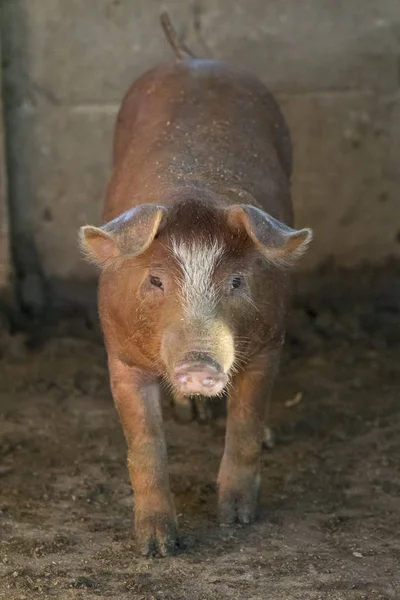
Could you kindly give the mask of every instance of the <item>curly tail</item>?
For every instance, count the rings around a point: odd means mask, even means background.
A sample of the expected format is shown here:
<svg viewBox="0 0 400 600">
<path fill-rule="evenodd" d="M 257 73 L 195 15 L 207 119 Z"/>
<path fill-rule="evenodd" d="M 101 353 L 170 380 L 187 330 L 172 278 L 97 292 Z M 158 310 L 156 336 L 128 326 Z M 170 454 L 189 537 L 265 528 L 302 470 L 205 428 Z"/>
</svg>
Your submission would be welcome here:
<svg viewBox="0 0 400 600">
<path fill-rule="evenodd" d="M 185 44 L 180 41 L 170 19 L 169 14 L 165 11 L 163 11 L 160 16 L 160 22 L 166 38 L 173 51 L 175 55 L 178 59 L 192 58 L 196 58 L 195 54 L 187 48 Z"/>
</svg>

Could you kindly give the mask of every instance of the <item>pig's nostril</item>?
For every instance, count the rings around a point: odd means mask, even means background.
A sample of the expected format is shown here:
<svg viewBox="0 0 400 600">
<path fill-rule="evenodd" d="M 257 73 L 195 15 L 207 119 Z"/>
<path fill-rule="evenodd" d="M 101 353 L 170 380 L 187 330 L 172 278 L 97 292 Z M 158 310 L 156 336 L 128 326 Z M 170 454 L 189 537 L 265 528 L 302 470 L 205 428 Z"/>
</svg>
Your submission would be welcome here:
<svg viewBox="0 0 400 600">
<path fill-rule="evenodd" d="M 203 379 L 202 384 L 205 387 L 209 387 L 209 388 L 213 387 L 216 383 L 216 380 L 213 378 L 210 377 Z"/>
<path fill-rule="evenodd" d="M 195 363 L 183 363 L 176 368 L 172 375 L 176 385 L 184 394 L 191 395 L 200 395 L 211 396 L 218 395 L 224 388 L 228 380 L 228 375 L 216 369 L 213 364 Z"/>
</svg>

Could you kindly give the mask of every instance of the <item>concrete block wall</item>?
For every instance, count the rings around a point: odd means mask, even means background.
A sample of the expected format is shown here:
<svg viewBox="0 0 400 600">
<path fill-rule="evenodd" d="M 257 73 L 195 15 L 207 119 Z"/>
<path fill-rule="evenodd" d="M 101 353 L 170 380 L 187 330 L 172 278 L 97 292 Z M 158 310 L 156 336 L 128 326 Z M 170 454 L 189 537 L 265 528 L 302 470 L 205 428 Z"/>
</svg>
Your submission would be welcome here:
<svg viewBox="0 0 400 600">
<path fill-rule="evenodd" d="M 0 301 L 4 299 L 10 300 L 10 295 L 12 268 L 11 254 L 10 225 L 8 210 L 7 183 L 5 155 L 3 110 L 2 95 L 0 90 Z"/>
<path fill-rule="evenodd" d="M 315 230 L 315 243 L 301 268 L 313 268 L 333 258 L 337 263 L 352 268 L 365 261 L 378 262 L 400 254 L 400 0 L 186 0 L 3 0 L 2 20 L 3 40 L 3 65 L 14 255 L 25 303 L 41 306 L 48 296 L 62 303 L 70 301 L 85 303 L 88 290 L 92 289 L 94 273 L 81 259 L 76 245 L 76 232 L 81 223 L 98 223 L 110 166 L 112 131 L 120 100 L 131 81 L 151 65 L 172 56 L 159 27 L 158 18 L 161 7 L 166 5 L 178 30 L 190 46 L 201 55 L 205 44 L 214 56 L 234 62 L 253 71 L 275 92 L 291 127 L 295 154 L 293 192 L 298 225 L 311 225 Z"/>
</svg>

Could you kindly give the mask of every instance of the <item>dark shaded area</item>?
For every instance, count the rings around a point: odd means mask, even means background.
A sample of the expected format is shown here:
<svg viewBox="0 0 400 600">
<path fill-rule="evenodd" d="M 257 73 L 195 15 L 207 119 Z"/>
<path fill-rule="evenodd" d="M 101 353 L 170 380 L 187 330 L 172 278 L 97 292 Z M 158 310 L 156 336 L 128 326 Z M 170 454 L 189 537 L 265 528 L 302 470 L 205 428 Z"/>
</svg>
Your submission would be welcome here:
<svg viewBox="0 0 400 600">
<path fill-rule="evenodd" d="M 31 35 L 23 6 L 19 3 L 5 0 L 2 5 L 2 18 L 0 22 L 0 33 L 2 64 L 2 94 L 4 98 L 4 115 L 6 155 L 12 256 L 15 273 L 14 284 L 16 301 L 29 318 L 24 319 L 25 327 L 29 326 L 29 320 L 33 318 L 42 318 L 49 299 L 47 286 L 35 237 L 37 195 L 35 191 L 37 175 L 34 171 L 31 159 L 39 150 L 33 120 L 25 115 L 26 127 L 23 132 L 16 126 L 21 117 L 20 110 L 27 97 L 33 107 L 37 106 L 36 91 L 34 88 L 30 94 L 30 84 L 31 58 L 28 51 Z M 10 20 L 10 15 L 18 22 L 19 34 L 16 40 Z M 23 206 L 19 201 L 20 197 L 25 199 Z"/>
<path fill-rule="evenodd" d="M 223 446 L 224 418 L 203 422 L 177 423 L 168 403 L 164 410 L 169 446 L 171 480 L 185 548 L 177 557 L 160 560 L 147 560 L 136 557 L 132 535 L 132 495 L 125 466 L 125 444 L 109 391 L 104 349 L 98 331 L 87 318 L 77 314 L 42 331 L 36 326 L 28 336 L 4 328 L 0 339 L 0 599 L 111 597 L 148 600 L 229 599 L 394 599 L 400 597 L 400 546 L 397 538 L 400 524 L 400 423 L 399 387 L 400 379 L 400 266 L 394 263 L 384 268 L 345 273 L 326 269 L 315 275 L 299 277 L 281 372 L 275 389 L 271 423 L 276 435 L 276 448 L 264 453 L 259 522 L 248 528 L 219 528 L 216 523 L 216 496 L 215 481 Z"/>
</svg>

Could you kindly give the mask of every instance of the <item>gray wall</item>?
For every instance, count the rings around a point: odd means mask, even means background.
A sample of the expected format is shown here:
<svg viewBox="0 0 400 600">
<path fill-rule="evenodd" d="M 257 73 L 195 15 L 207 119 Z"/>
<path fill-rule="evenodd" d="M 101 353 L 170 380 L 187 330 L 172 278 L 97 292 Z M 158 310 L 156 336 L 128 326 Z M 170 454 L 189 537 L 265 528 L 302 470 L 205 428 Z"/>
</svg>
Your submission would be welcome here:
<svg viewBox="0 0 400 600">
<path fill-rule="evenodd" d="M 0 300 L 5 296 L 9 299 L 9 290 L 11 282 L 11 270 L 10 241 L 9 221 L 8 208 L 6 172 L 4 138 L 4 123 L 2 117 L 2 95 L 0 92 Z"/>
<path fill-rule="evenodd" d="M 315 244 L 301 267 L 310 269 L 332 258 L 341 265 L 352 267 L 366 261 L 381 261 L 400 252 L 400 167 L 400 0 L 165 0 L 179 33 L 200 53 L 205 42 L 215 57 L 226 59 L 251 69 L 276 93 L 290 125 L 295 147 L 294 201 L 299 225 L 311 225 L 315 230 Z M 132 80 L 150 66 L 171 55 L 158 25 L 158 15 L 162 2 L 152 0 L 3 0 L 2 18 L 7 139 L 14 254 L 27 303 L 43 302 L 42 277 L 48 280 L 47 294 L 57 293 L 61 301 L 71 297 L 84 300 L 88 282 L 94 274 L 81 260 L 76 243 L 76 232 L 81 223 L 98 223 L 110 162 L 112 128 L 121 97 Z"/>
</svg>

